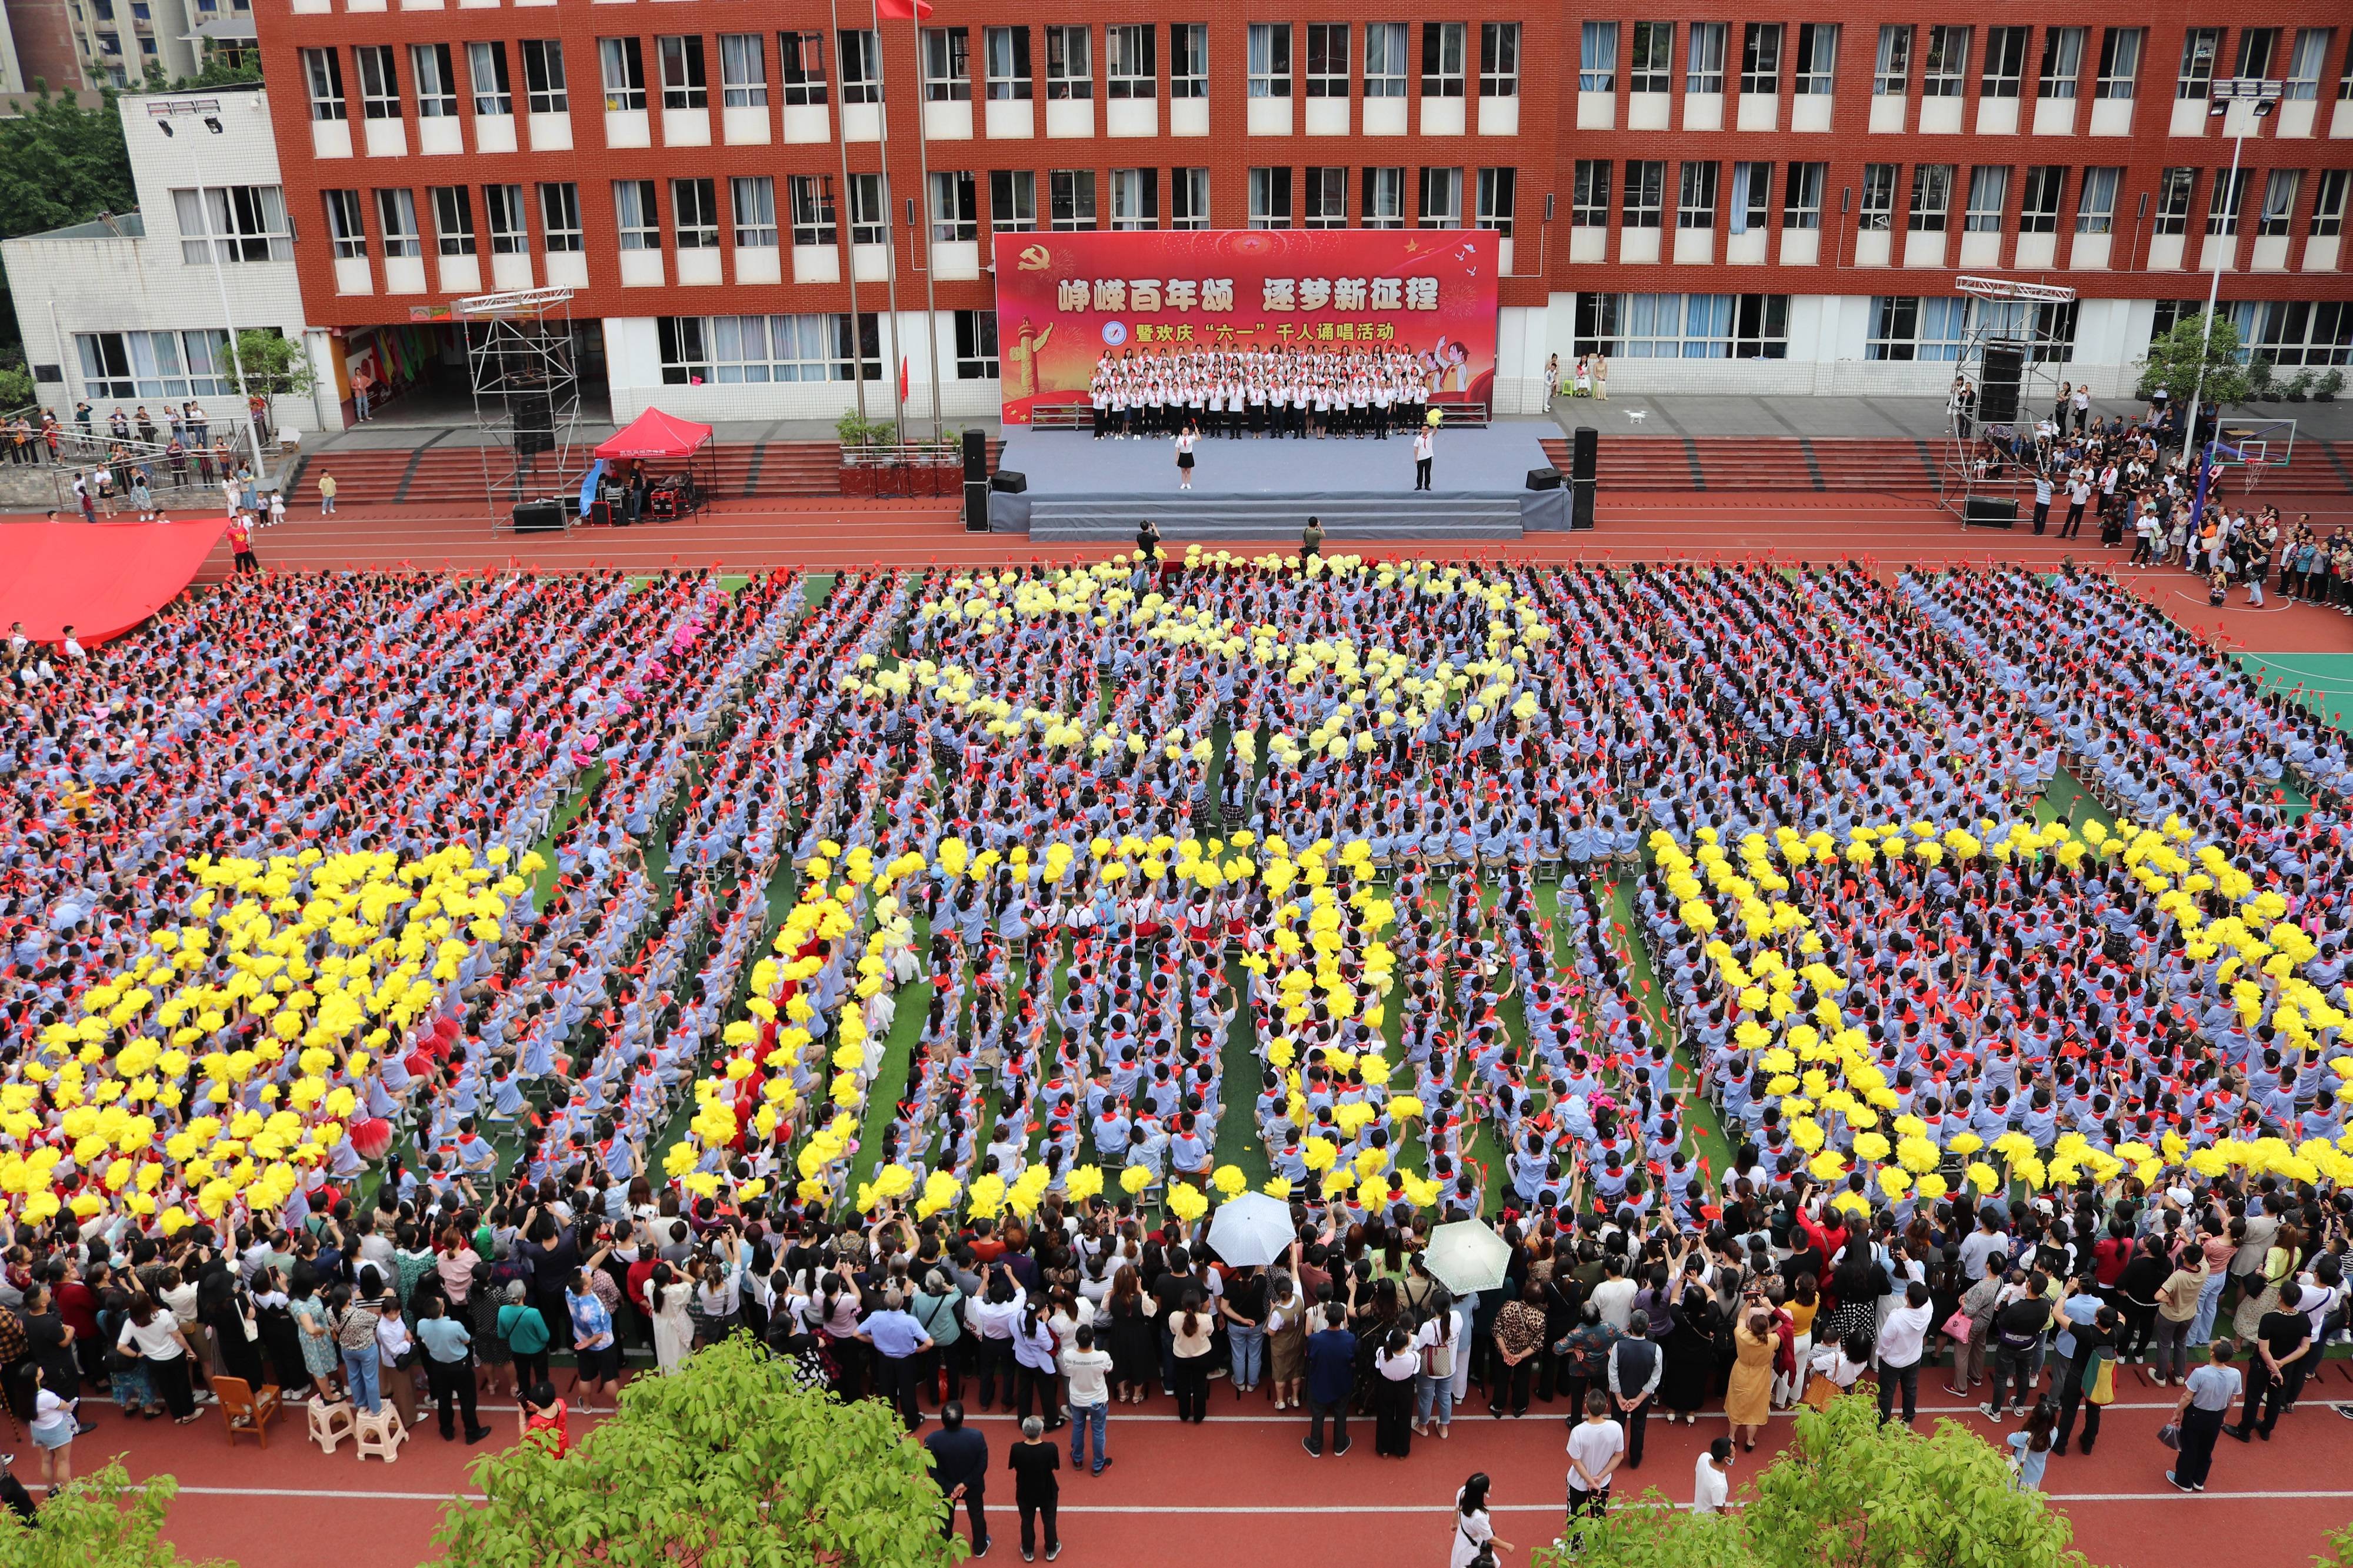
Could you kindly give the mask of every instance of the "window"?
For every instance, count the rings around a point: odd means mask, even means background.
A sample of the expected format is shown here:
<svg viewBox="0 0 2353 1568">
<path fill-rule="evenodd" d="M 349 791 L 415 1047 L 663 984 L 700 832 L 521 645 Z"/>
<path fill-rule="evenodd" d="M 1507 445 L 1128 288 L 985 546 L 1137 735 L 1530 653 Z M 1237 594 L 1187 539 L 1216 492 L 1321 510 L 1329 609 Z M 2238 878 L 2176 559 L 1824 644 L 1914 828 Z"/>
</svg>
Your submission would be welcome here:
<svg viewBox="0 0 2353 1568">
<path fill-rule="evenodd" d="M 1302 226 L 1308 229 L 1331 229 L 1347 227 L 1347 213 L 1345 190 L 1347 171 L 1343 167 L 1318 166 L 1306 168 L 1303 174 L 1303 198 L 1302 213 Z"/>
<path fill-rule="evenodd" d="M 1405 225 L 1404 168 L 1400 166 L 1366 167 L 1363 173 L 1363 197 L 1360 212 L 1361 226 L 1370 229 L 1399 229 Z"/>
<path fill-rule="evenodd" d="M 1980 165 L 1973 168 L 1964 226 L 1966 233 L 2000 233 L 2003 227 L 2011 169 L 2007 165 Z"/>
<path fill-rule="evenodd" d="M 404 187 L 376 190 L 377 214 L 386 258 L 421 258 L 422 249 L 413 194 L 409 189 Z"/>
<path fill-rule="evenodd" d="M 2130 100 L 2134 96 L 2145 31 L 2137 27 L 2109 27 L 2104 31 L 2095 95 L 2100 100 Z"/>
<path fill-rule="evenodd" d="M 2193 204 L 2197 172 L 2193 168 L 2173 167 L 2165 170 L 2158 184 L 2154 232 L 2158 235 L 2182 236 L 2187 234 Z"/>
<path fill-rule="evenodd" d="M 824 35 L 814 31 L 791 31 L 779 33 L 779 57 L 786 107 L 822 106 L 828 101 L 823 55 Z"/>
<path fill-rule="evenodd" d="M 208 264 L 216 256 L 224 263 L 256 262 L 293 259 L 292 237 L 280 186 L 204 187 L 201 201 L 195 188 L 172 191 L 185 264 Z"/>
<path fill-rule="evenodd" d="M 444 258 L 478 255 L 478 243 L 473 223 L 470 193 L 465 186 L 437 186 L 429 194 L 434 212 L 438 253 Z"/>
<path fill-rule="evenodd" d="M 309 99 L 311 120 L 315 121 L 339 121 L 348 120 L 348 106 L 345 100 L 339 51 L 332 48 L 307 48 L 300 51 Z"/>
<path fill-rule="evenodd" d="M 1924 99 L 1964 97 L 1972 29 L 1967 26 L 1932 26 L 1929 30 L 1926 53 L 1925 58 L 1922 88 Z"/>
<path fill-rule="evenodd" d="M 1404 98 L 1407 94 L 1408 62 L 1407 52 L 1407 28 L 1404 23 L 1369 23 L 1365 29 L 1364 96 L 1367 99 Z"/>
<path fill-rule="evenodd" d="M 1292 94 L 1291 31 L 1289 24 L 1250 24 L 1247 35 L 1249 98 L 1287 98 Z"/>
<path fill-rule="evenodd" d="M 2256 321 L 2244 339 L 2276 365 L 2284 367 L 2345 365 L 2353 363 L 2353 307 L 2343 301 L 2267 301 L 2257 307 Z"/>
<path fill-rule="evenodd" d="M 2021 96 L 2025 57 L 2030 29 L 2023 26 L 1989 27 L 1980 94 L 1988 98 L 2015 99 Z"/>
<path fill-rule="evenodd" d="M 829 177 L 818 175 L 787 176 L 787 192 L 795 247 L 833 247 L 839 242 L 833 188 Z"/>
<path fill-rule="evenodd" d="M 990 310 L 960 310 L 955 312 L 955 375 L 958 380 L 979 380 L 997 379 L 1000 373 L 997 313 Z"/>
<path fill-rule="evenodd" d="M 1310 23 L 1306 28 L 1306 68 L 1305 95 L 1312 99 L 1347 99 L 1350 94 L 1349 68 L 1350 41 L 1347 23 Z"/>
<path fill-rule="evenodd" d="M 1873 322 L 1866 343 L 1866 359 L 1880 361 L 1957 361 L 1966 324 L 1965 299 L 1923 299 L 1915 297 L 1879 297 L 1873 300 Z"/>
<path fill-rule="evenodd" d="M 886 244 L 889 239 L 890 217 L 886 179 L 881 173 L 851 174 L 848 183 L 850 238 L 853 246 Z"/>
<path fill-rule="evenodd" d="M 1682 163 L 1678 211 L 1678 227 L 1683 229 L 1713 229 L 1715 226 L 1717 195 L 1719 174 L 1717 163 L 1712 161 L 1687 161 Z"/>
<path fill-rule="evenodd" d="M 1206 98 L 1208 74 L 1206 23 L 1171 24 L 1170 97 L 1176 100 L 1198 100 Z"/>
<path fill-rule="evenodd" d="M 1786 184 L 1783 227 L 1787 230 L 1819 230 L 1827 176 L 1827 164 L 1820 163 L 1792 163 L 1788 167 Z"/>
<path fill-rule="evenodd" d="M 968 28 L 925 28 L 922 30 L 923 98 L 926 102 L 970 101 L 972 93 Z"/>
<path fill-rule="evenodd" d="M 2111 167 L 2092 167 L 2084 170 L 2079 192 L 2075 232 L 2080 235 L 2105 235 L 2112 232 L 2116 197 L 2122 169 Z"/>
<path fill-rule="evenodd" d="M 2056 233 L 2063 198 L 2066 167 L 2059 165 L 2030 166 L 2026 171 L 2021 199 L 2020 232 L 2023 234 Z"/>
<path fill-rule="evenodd" d="M 1891 228 L 1898 165 L 1891 163 L 1868 163 L 1863 168 L 1858 222 L 1858 230 L 1867 232 L 1885 232 Z"/>
<path fill-rule="evenodd" d="M 932 218 L 932 239 L 935 244 L 976 241 L 978 229 L 976 180 L 969 172 L 931 172 L 928 182 Z"/>
<path fill-rule="evenodd" d="M 393 46 L 361 47 L 353 52 L 359 69 L 364 118 L 370 121 L 398 120 L 401 116 L 401 105 Z"/>
<path fill-rule="evenodd" d="M 1049 26 L 1045 30 L 1047 58 L 1047 98 L 1085 102 L 1092 100 L 1092 32 L 1086 26 Z"/>
<path fill-rule="evenodd" d="M 707 75 L 702 37 L 699 35 L 659 37 L 657 41 L 665 110 L 693 110 L 708 108 Z"/>
<path fill-rule="evenodd" d="M 636 37 L 600 38 L 599 53 L 604 91 L 604 107 L 607 112 L 643 110 L 647 106 L 641 45 Z"/>
<path fill-rule="evenodd" d="M 857 343 L 853 349 L 850 317 L 845 313 L 657 318 L 663 381 L 670 384 L 848 381 L 862 373 L 867 379 L 880 379 L 879 331 L 873 312 L 862 312 L 858 321 Z"/>
<path fill-rule="evenodd" d="M 528 222 L 523 202 L 523 187 L 520 184 L 489 184 L 482 188 L 486 222 L 492 255 L 522 255 L 528 252 Z"/>
<path fill-rule="evenodd" d="M 1879 28 L 1873 89 L 1874 96 L 1905 96 L 1908 89 L 1910 62 L 1915 29 L 1910 24 L 1883 24 Z"/>
<path fill-rule="evenodd" d="M 1621 222 L 1622 227 L 1656 229 L 1662 226 L 1664 174 L 1666 165 L 1663 161 L 1629 161 L 1626 166 Z"/>
<path fill-rule="evenodd" d="M 984 37 L 987 97 L 993 101 L 1025 101 L 1032 100 L 1034 90 L 1030 54 L 1030 34 L 1028 26 L 991 26 L 985 29 Z"/>
<path fill-rule="evenodd" d="M 1615 92 L 1619 35 L 1619 26 L 1616 22 L 1586 20 L 1580 25 L 1579 91 Z"/>
<path fill-rule="evenodd" d="M 1516 168 L 1491 167 L 1477 171 L 1476 201 L 1473 222 L 1476 227 L 1495 231 L 1504 237 L 1512 236 L 1515 216 L 1516 197 Z"/>
<path fill-rule="evenodd" d="M 1624 295 L 1583 293 L 1577 295 L 1574 349 L 1581 354 L 1599 351 L 1613 354 L 1619 353 L 1622 346 L 1618 334 L 1622 331 Z"/>
<path fill-rule="evenodd" d="M 1485 98 L 1514 97 L 1518 94 L 1520 26 L 1517 22 L 1489 22 L 1481 24 L 1481 97 Z"/>
<path fill-rule="evenodd" d="M 681 249 L 717 249 L 719 243 L 719 220 L 714 180 L 711 178 L 679 178 L 670 180 L 676 246 Z"/>
<path fill-rule="evenodd" d="M 2242 168 L 2234 174 L 2229 170 L 2218 170 L 2211 191 L 2209 215 L 2205 232 L 2208 236 L 2235 237 L 2239 232 L 2239 216 L 2244 205 L 2245 194 L 2254 172 Z"/>
<path fill-rule="evenodd" d="M 1796 94 L 1823 96 L 1833 94 L 1840 29 L 1839 24 L 1799 24 L 1794 89 Z"/>
<path fill-rule="evenodd" d="M 568 113 L 568 96 L 561 41 L 550 40 L 522 40 L 520 47 L 525 81 L 528 111 L 533 113 Z"/>
<path fill-rule="evenodd" d="M 1633 93 L 1661 93 L 1672 90 L 1672 56 L 1676 24 L 1671 21 L 1636 21 L 1632 26 L 1631 47 L 1628 63 L 1630 89 Z"/>
<path fill-rule="evenodd" d="M 1113 100 L 1153 100 L 1157 95 L 1156 27 L 1148 24 L 1117 25 L 1106 26 L 1107 98 Z"/>
<path fill-rule="evenodd" d="M 1944 233 L 1947 229 L 1954 167 L 1942 164 L 1920 164 L 1915 166 L 1906 232 L 1920 233 Z"/>
<path fill-rule="evenodd" d="M 1418 226 L 1423 228 L 1452 229 L 1461 227 L 1461 170 L 1458 167 L 1424 167 L 1419 172 L 1419 194 Z"/>
<path fill-rule="evenodd" d="M 368 252 L 359 193 L 355 190 L 330 189 L 322 192 L 334 257 L 338 259 L 364 258 Z"/>
<path fill-rule="evenodd" d="M 873 30 L 844 30 L 839 35 L 838 52 L 841 79 L 842 101 L 846 104 L 878 104 L 881 101 L 882 85 L 879 37 Z"/>
<path fill-rule="evenodd" d="M 181 398 L 206 395 L 227 396 L 234 387 L 227 333 L 218 330 L 76 333 L 75 343 L 88 396 L 123 400 Z"/>
<path fill-rule="evenodd" d="M 453 75 L 451 53 L 448 44 L 410 45 L 411 62 L 420 119 L 455 118 L 458 112 L 458 101 Z"/>
<path fill-rule="evenodd" d="M 1686 92 L 1696 94 L 1721 94 L 1725 88 L 1727 35 L 1726 23 L 1694 22 L 1689 26 L 1686 46 Z"/>
<path fill-rule="evenodd" d="M 1098 226 L 1094 173 L 1090 170 L 1057 170 L 1050 172 L 1050 226 L 1054 231 L 1068 232 L 1093 230 Z"/>
<path fill-rule="evenodd" d="M 1111 228 L 1121 231 L 1142 231 L 1158 228 L 1158 187 L 1156 168 L 1128 168 L 1111 171 Z"/>
<path fill-rule="evenodd" d="M 760 34 L 721 34 L 720 40 L 723 108 L 765 108 L 770 103 L 763 39 Z"/>
<path fill-rule="evenodd" d="M 2318 171 L 2316 181 L 2316 193 L 2310 232 L 2316 237 L 2342 235 L 2348 176 L 2353 174 L 2343 168 Z"/>
<path fill-rule="evenodd" d="M 1575 352 L 1602 352 L 1630 359 L 1672 358 L 1784 358 L 1787 353 L 1788 296 L 1710 294 L 1580 294 L 1576 300 Z"/>
<path fill-rule="evenodd" d="M 2241 78 L 2263 78 L 2270 75 L 2273 63 L 2277 55 L 2280 29 L 2273 27 L 2247 27 L 2241 30 L 2235 75 Z"/>
<path fill-rule="evenodd" d="M 2316 100 L 2327 54 L 2333 37 L 2333 29 L 2323 27 L 2300 28 L 2295 35 L 2285 74 L 2284 97 L 2289 100 L 2312 101 Z"/>
<path fill-rule="evenodd" d="M 476 116 L 512 116 L 512 100 L 504 44 L 497 41 L 477 42 L 468 44 L 469 68 L 473 92 L 473 107 Z"/>
<path fill-rule="evenodd" d="M 612 183 L 620 249 L 624 251 L 659 250 L 660 237 L 655 184 L 649 180 L 626 180 Z"/>
<path fill-rule="evenodd" d="M 1733 164 L 1732 182 L 1728 209 L 1728 232 L 1736 236 L 1767 227 L 1773 168 L 1770 162 L 1736 162 Z"/>
<path fill-rule="evenodd" d="M 577 184 L 572 182 L 543 183 L 538 188 L 545 249 L 550 253 L 577 253 L 585 250 L 585 233 L 581 220 Z"/>
<path fill-rule="evenodd" d="M 1248 173 L 1249 210 L 1248 226 L 1253 229 L 1288 229 L 1292 223 L 1291 173 L 1289 167 L 1253 167 Z"/>
<path fill-rule="evenodd" d="M 2285 237 L 2291 233 L 2294 211 L 2301 185 L 2302 171 L 2294 169 L 2274 169 L 2267 175 L 2256 234 L 2266 237 Z"/>
<path fill-rule="evenodd" d="M 731 178 L 731 201 L 733 217 L 733 244 L 738 248 L 776 248 L 779 243 L 773 176 L 737 176 Z"/>
<path fill-rule="evenodd" d="M 1462 98 L 1464 91 L 1464 24 L 1454 22 L 1430 22 L 1423 25 L 1421 60 L 1421 98 Z"/>
<path fill-rule="evenodd" d="M 1000 232 L 1029 232 L 1037 228 L 1034 173 L 1025 170 L 991 172 L 991 229 Z"/>
<path fill-rule="evenodd" d="M 2077 97 L 2086 29 L 2075 26 L 2046 28 L 2044 47 L 2038 82 L 2038 98 L 2048 100 L 2072 100 Z"/>
<path fill-rule="evenodd" d="M 1780 54 L 1783 36 L 1781 23 L 1751 23 L 1745 25 L 1741 93 L 1777 97 L 1779 89 Z"/>
<path fill-rule="evenodd" d="M 2206 99 L 2209 95 L 2221 39 L 2221 28 L 2189 28 L 2185 35 L 2181 61 L 2177 84 L 2177 100 Z"/>
<path fill-rule="evenodd" d="M 1209 191 L 1209 170 L 1205 167 L 1180 167 L 1170 170 L 1170 227 L 1178 230 L 1204 230 L 1209 227 L 1210 212 Z"/>
</svg>

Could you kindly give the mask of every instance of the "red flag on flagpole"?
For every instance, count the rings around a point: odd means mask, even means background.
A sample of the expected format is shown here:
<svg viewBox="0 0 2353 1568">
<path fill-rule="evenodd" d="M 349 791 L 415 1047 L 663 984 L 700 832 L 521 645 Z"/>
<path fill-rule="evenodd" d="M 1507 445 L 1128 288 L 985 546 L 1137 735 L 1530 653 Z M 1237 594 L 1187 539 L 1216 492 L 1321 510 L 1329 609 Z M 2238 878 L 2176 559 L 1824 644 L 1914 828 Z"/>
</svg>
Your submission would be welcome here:
<svg viewBox="0 0 2353 1568">
<path fill-rule="evenodd" d="M 902 361 L 899 370 L 899 400 L 903 404 L 909 394 L 909 363 L 907 357 L 902 354 Z"/>
<path fill-rule="evenodd" d="M 876 8 L 880 16 L 884 18 L 919 20 L 928 18 L 934 8 L 928 0 L 876 0 Z"/>
</svg>

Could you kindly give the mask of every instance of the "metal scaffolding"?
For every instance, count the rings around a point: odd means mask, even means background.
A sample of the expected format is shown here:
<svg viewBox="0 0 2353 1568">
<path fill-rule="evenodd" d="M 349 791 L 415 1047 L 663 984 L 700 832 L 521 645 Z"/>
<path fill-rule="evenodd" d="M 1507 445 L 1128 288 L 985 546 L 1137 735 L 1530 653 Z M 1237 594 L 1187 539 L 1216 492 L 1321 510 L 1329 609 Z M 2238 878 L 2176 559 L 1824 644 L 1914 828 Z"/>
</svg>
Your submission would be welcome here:
<svg viewBox="0 0 2353 1568">
<path fill-rule="evenodd" d="M 510 524 L 513 507 L 522 502 L 553 498 L 563 502 L 559 512 L 567 529 L 576 511 L 567 490 L 577 479 L 580 465 L 575 458 L 581 406 L 570 307 L 575 292 L 566 287 L 492 293 L 459 300 L 452 307 L 464 324 L 487 506 L 495 529 Z"/>
<path fill-rule="evenodd" d="M 2058 331 L 2057 311 L 2077 299 L 2073 287 L 1965 275 L 1955 279 L 1956 291 L 1967 300 L 1958 353 L 1958 378 L 1967 389 L 1951 400 L 1949 433 L 1939 474 L 1939 503 L 1957 518 L 1966 516 L 1971 498 L 2031 499 L 2038 411 L 2051 407 L 2057 398 L 2057 372 L 2073 335 Z M 1987 421 L 1982 416 L 1986 353 L 2006 349 L 2017 353 L 2021 362 L 2015 415 L 2010 420 Z"/>
</svg>

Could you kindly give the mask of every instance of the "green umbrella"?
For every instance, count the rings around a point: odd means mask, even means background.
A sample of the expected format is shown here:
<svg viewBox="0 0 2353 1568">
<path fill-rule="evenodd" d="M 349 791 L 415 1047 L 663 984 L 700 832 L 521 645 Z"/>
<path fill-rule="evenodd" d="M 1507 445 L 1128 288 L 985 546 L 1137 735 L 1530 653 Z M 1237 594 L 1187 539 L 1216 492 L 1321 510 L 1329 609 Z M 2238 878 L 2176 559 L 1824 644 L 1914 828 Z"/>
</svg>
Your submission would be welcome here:
<svg viewBox="0 0 2353 1568">
<path fill-rule="evenodd" d="M 1463 1220 L 1440 1226 L 1432 1233 L 1423 1258 L 1430 1274 L 1457 1296 L 1500 1289 L 1504 1284 L 1512 1249 L 1490 1226 L 1480 1220 Z"/>
</svg>

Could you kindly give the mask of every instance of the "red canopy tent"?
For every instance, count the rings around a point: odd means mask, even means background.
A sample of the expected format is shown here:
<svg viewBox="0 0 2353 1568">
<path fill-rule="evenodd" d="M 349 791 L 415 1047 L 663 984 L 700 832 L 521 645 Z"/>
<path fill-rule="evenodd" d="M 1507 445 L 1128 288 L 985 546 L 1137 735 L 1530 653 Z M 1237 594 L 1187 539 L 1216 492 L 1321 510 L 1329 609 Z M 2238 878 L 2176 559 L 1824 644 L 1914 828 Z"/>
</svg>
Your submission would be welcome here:
<svg viewBox="0 0 2353 1568">
<path fill-rule="evenodd" d="M 607 464 L 683 465 L 674 479 L 655 478 L 656 491 L 670 496 L 668 515 L 683 515 L 702 510 L 715 481 L 715 455 L 711 426 L 680 418 L 652 407 L 594 449 L 595 457 Z M 697 472 L 697 458 L 701 458 L 702 472 Z"/>
</svg>

